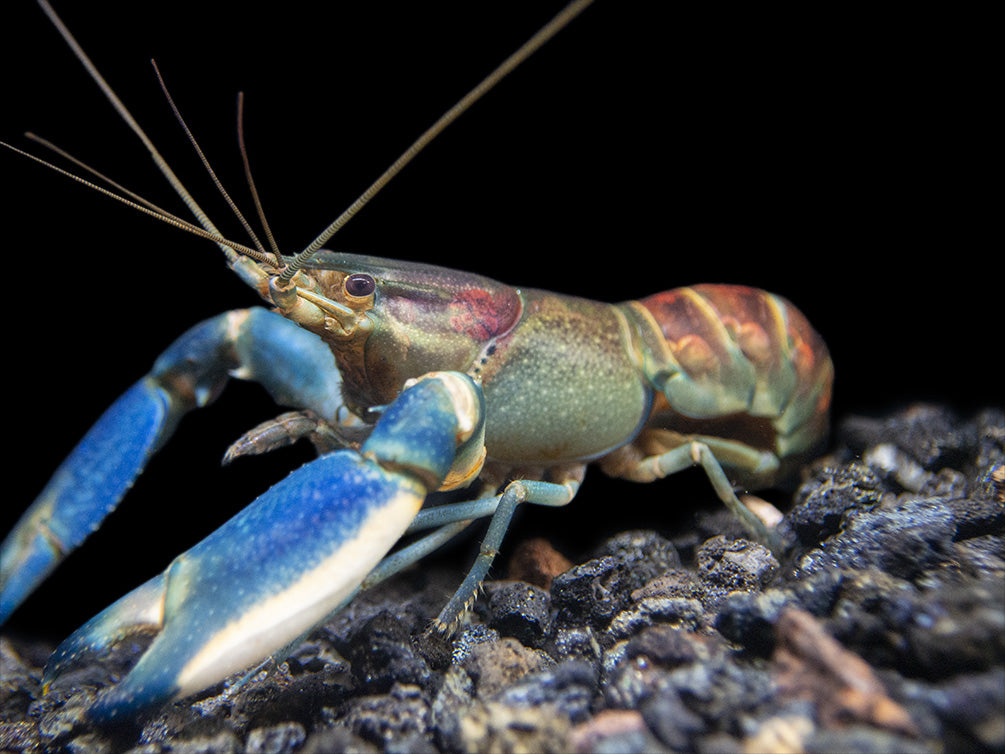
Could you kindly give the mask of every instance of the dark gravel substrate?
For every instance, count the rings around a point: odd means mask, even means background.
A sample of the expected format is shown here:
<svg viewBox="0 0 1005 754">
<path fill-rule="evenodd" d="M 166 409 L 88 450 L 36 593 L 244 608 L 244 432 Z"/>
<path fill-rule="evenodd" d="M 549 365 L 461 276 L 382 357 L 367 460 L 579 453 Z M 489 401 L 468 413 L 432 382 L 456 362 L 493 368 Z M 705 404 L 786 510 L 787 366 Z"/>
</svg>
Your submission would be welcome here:
<svg viewBox="0 0 1005 754">
<path fill-rule="evenodd" d="M 779 529 L 790 546 L 783 563 L 743 537 L 726 515 L 701 515 L 687 534 L 628 531 L 600 545 L 593 558 L 570 567 L 546 542 L 527 543 L 509 569 L 527 579 L 488 583 L 467 624 L 448 642 L 423 633 L 458 581 L 457 570 L 417 569 L 364 595 L 281 664 L 237 685 L 220 684 L 197 699 L 161 710 L 115 730 L 100 731 L 80 722 L 81 710 L 141 649 L 130 641 L 111 657 L 71 674 L 42 697 L 39 669 L 51 647 L 0 637 L 0 751 L 263 753 L 357 751 L 586 752 L 896 752 L 1005 751 L 1005 412 L 995 409 L 962 419 L 938 407 L 918 406 L 882 419 L 850 418 L 836 432 L 836 452 L 810 469 Z"/>
</svg>

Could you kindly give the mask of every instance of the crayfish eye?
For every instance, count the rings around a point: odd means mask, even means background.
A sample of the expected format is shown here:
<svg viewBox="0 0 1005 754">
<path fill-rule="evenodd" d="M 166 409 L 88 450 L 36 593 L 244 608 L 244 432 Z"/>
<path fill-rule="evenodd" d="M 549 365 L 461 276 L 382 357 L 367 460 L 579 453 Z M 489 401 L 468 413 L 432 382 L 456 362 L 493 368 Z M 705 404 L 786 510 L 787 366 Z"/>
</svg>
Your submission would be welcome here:
<svg viewBox="0 0 1005 754">
<path fill-rule="evenodd" d="M 346 277 L 343 284 L 344 289 L 347 294 L 352 297 L 361 298 L 368 296 L 374 292 L 376 285 L 374 278 L 367 274 L 363 273 L 353 273 Z"/>
</svg>

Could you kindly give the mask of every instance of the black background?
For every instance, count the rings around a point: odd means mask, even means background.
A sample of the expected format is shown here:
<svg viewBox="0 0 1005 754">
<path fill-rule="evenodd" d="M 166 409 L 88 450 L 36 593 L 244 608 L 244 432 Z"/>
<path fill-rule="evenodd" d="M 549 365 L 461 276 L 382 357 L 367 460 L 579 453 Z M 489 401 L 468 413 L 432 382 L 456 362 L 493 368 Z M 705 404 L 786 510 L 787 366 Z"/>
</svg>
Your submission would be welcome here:
<svg viewBox="0 0 1005 754">
<path fill-rule="evenodd" d="M 828 342 L 836 365 L 835 416 L 879 412 L 918 401 L 946 401 L 964 412 L 1001 403 L 1001 240 L 985 237 L 991 206 L 987 103 L 980 19 L 868 10 L 698 10 L 601 0 L 441 136 L 333 241 L 330 247 L 464 268 L 515 284 L 619 301 L 694 282 L 744 283 L 781 293 L 802 309 Z M 194 158 L 163 99 L 148 61 L 154 57 L 202 146 L 242 207 L 249 207 L 234 135 L 235 93 L 247 92 L 246 132 L 255 173 L 273 229 L 287 252 L 300 249 L 358 195 L 423 129 L 557 11 L 561 4 L 372 3 L 322 10 L 308 2 L 258 12 L 238 3 L 62 2 L 63 18 L 205 208 L 230 237 L 242 237 Z M 0 524 L 7 528 L 102 409 L 147 370 L 160 350 L 190 325 L 223 310 L 257 303 L 227 271 L 215 247 L 121 207 L 11 153 L 0 155 L 6 280 L 7 486 Z M 296 449 L 220 471 L 219 458 L 232 439 L 277 411 L 255 386 L 235 385 L 216 405 L 187 421 L 109 523 L 23 609 L 12 626 L 57 637 L 166 563 L 311 454 Z M 0 28 L 0 137 L 23 146 L 22 131 L 37 131 L 155 202 L 184 211 L 34 4 L 6 3 Z M 569 555 L 626 526 L 656 526 L 688 497 L 687 478 L 645 488 L 605 481 L 594 471 L 572 510 L 522 512 L 522 533 L 568 538 Z M 695 496 L 712 498 L 704 481 L 690 477 Z"/>
</svg>

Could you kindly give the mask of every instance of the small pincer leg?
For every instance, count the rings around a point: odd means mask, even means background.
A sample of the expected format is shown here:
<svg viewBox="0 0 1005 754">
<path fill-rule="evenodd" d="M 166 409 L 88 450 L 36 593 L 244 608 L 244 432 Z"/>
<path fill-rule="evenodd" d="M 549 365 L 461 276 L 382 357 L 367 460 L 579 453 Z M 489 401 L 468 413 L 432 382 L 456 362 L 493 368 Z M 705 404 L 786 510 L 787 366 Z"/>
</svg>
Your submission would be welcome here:
<svg viewBox="0 0 1005 754">
<path fill-rule="evenodd" d="M 411 384 L 387 409 L 360 451 L 345 450 L 320 457 L 296 470 L 212 534 L 173 561 L 168 569 L 95 617 L 59 646 L 45 672 L 48 683 L 86 653 L 99 650 L 132 632 L 145 629 L 159 631 L 150 646 L 120 683 L 100 695 L 87 714 L 94 722 L 108 722 L 151 706 L 193 694 L 285 648 L 345 603 L 408 528 L 427 495 L 451 480 L 474 479 L 484 459 L 482 393 L 469 377 L 458 373 L 432 373 Z"/>
</svg>

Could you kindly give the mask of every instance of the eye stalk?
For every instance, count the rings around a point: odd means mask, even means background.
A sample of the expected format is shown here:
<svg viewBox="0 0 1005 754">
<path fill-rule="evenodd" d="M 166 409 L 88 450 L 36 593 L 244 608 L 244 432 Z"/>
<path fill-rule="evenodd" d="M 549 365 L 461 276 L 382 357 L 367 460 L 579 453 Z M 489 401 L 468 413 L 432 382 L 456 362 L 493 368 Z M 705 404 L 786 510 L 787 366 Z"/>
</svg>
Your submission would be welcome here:
<svg viewBox="0 0 1005 754">
<path fill-rule="evenodd" d="M 354 273 L 349 275 L 344 279 L 343 286 L 346 295 L 352 298 L 366 298 L 374 293 L 376 286 L 374 278 L 368 274 L 362 273 Z"/>
</svg>

